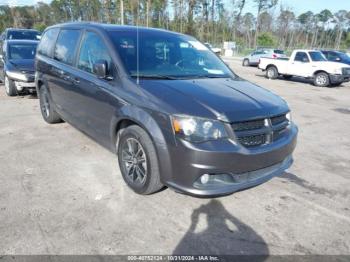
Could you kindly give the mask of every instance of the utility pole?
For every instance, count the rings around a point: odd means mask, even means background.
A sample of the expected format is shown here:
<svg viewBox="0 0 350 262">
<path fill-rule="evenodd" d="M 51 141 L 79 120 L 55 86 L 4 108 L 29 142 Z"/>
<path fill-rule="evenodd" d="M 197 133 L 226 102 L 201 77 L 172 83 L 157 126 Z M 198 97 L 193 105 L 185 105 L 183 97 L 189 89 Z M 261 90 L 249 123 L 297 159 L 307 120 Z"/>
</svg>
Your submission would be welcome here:
<svg viewBox="0 0 350 262">
<path fill-rule="evenodd" d="M 121 21 L 121 25 L 124 25 L 124 0 L 121 0 L 120 3 L 120 13 Z"/>
</svg>

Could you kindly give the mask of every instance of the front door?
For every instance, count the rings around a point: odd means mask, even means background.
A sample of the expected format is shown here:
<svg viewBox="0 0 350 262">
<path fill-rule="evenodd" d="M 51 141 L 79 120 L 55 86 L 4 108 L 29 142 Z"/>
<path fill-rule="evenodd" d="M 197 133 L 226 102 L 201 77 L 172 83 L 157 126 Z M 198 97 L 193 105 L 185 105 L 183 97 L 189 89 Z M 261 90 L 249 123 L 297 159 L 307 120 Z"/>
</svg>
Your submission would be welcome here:
<svg viewBox="0 0 350 262">
<path fill-rule="evenodd" d="M 310 61 L 309 57 L 306 52 L 297 52 L 295 56 L 293 61 L 291 62 L 289 70 L 288 70 L 292 76 L 293 75 L 303 77 L 307 77 L 310 69 L 309 70 L 310 65 Z"/>
<path fill-rule="evenodd" d="M 73 77 L 75 91 L 72 95 L 73 105 L 73 109 L 80 117 L 79 121 L 84 125 L 84 130 L 90 135 L 96 138 L 102 144 L 109 146 L 110 130 L 110 125 L 112 117 L 116 114 L 117 109 L 121 104 L 117 96 L 112 95 L 117 89 L 121 89 L 120 83 L 117 79 L 117 74 L 107 47 L 102 39 L 97 33 L 90 31 L 86 31 L 82 39 L 80 46 L 80 51 L 77 60 L 77 74 Z M 93 69 L 94 65 L 97 61 L 105 61 L 107 65 L 107 77 L 103 79 L 97 77 Z"/>
</svg>

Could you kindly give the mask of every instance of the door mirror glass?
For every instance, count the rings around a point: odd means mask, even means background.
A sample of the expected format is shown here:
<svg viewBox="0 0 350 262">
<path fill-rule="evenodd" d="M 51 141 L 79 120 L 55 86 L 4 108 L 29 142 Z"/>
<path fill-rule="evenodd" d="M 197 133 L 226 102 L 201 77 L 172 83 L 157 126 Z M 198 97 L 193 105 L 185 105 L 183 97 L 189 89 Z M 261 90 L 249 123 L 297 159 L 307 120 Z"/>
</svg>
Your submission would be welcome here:
<svg viewBox="0 0 350 262">
<path fill-rule="evenodd" d="M 103 60 L 99 60 L 95 62 L 93 66 L 93 73 L 99 78 L 106 78 L 107 74 L 107 61 Z"/>
</svg>

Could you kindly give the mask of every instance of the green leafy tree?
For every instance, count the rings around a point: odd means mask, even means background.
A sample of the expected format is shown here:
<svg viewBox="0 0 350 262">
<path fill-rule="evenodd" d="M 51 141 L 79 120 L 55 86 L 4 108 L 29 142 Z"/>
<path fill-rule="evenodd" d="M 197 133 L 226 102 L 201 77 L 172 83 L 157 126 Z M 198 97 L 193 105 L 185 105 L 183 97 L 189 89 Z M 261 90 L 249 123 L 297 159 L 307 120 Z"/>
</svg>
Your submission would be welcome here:
<svg viewBox="0 0 350 262">
<path fill-rule="evenodd" d="M 265 32 L 263 33 L 262 33 L 258 36 L 257 41 L 258 46 L 267 47 L 271 47 L 275 46 L 276 42 L 275 39 L 271 33 Z"/>
</svg>

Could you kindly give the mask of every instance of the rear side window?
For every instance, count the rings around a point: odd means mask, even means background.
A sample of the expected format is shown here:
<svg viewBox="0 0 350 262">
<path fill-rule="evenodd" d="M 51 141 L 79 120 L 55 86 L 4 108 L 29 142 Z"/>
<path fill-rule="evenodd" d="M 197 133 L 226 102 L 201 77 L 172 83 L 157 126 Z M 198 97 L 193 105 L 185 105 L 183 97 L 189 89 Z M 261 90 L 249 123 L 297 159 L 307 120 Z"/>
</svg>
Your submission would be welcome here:
<svg viewBox="0 0 350 262">
<path fill-rule="evenodd" d="M 51 57 L 52 55 L 53 49 L 59 30 L 58 28 L 52 28 L 54 29 L 50 29 L 44 33 L 38 47 L 38 53 L 45 56 Z"/>
<path fill-rule="evenodd" d="M 69 65 L 73 65 L 75 52 L 79 39 L 80 35 L 80 31 L 78 30 L 68 29 L 65 29 L 61 30 L 56 43 L 54 54 L 54 59 L 62 62 Z"/>
<path fill-rule="evenodd" d="M 80 51 L 78 62 L 78 68 L 82 70 L 86 71 L 93 74 L 93 66 L 98 60 L 102 60 L 106 61 L 108 66 L 107 70 L 111 73 L 112 65 L 111 58 L 107 50 L 108 50 L 102 39 L 95 33 L 91 32 L 86 32 L 82 41 Z"/>
<path fill-rule="evenodd" d="M 282 54 L 280 55 L 284 54 L 284 51 L 282 50 L 274 50 L 274 53 L 277 54 Z"/>
</svg>

